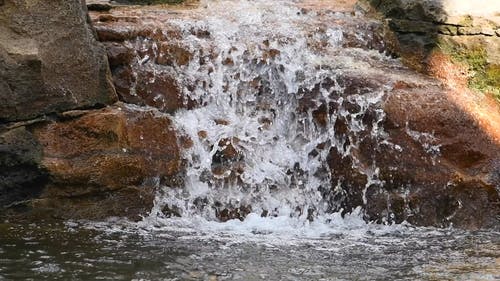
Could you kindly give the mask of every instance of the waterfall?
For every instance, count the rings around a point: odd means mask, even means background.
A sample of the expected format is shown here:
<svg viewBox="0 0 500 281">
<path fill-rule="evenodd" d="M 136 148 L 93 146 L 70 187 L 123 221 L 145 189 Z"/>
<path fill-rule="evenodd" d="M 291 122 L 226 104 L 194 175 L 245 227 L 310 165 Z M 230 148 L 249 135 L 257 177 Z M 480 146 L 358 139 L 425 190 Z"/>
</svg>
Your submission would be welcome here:
<svg viewBox="0 0 500 281">
<path fill-rule="evenodd" d="M 165 47 L 150 38 L 138 37 L 133 44 L 139 55 L 133 65 L 133 70 L 154 73 L 150 82 L 161 76 L 172 77 L 180 87 L 186 109 L 178 110 L 173 117 L 178 131 L 183 135 L 184 157 L 187 168 L 181 185 L 161 187 L 151 214 L 155 219 L 181 217 L 200 217 L 209 221 L 243 220 L 247 216 L 276 218 L 281 217 L 298 218 L 303 221 L 311 221 L 343 210 L 342 202 L 348 192 L 342 178 L 332 179 L 328 159 L 332 149 L 343 158 L 349 158 L 349 166 L 368 178 L 363 194 L 364 204 L 366 188 L 382 183 L 378 180 L 378 169 L 375 163 L 371 166 L 361 165 L 352 151 L 368 138 L 378 144 L 393 145 L 379 124 L 385 117 L 380 105 L 390 84 L 365 82 L 363 77 L 381 73 L 380 66 L 400 67 L 399 63 L 378 50 L 384 45 L 374 37 L 371 22 L 357 14 L 302 9 L 289 1 L 221 1 L 207 2 L 202 15 L 172 18 L 159 27 L 163 34 L 173 34 Z"/>
</svg>

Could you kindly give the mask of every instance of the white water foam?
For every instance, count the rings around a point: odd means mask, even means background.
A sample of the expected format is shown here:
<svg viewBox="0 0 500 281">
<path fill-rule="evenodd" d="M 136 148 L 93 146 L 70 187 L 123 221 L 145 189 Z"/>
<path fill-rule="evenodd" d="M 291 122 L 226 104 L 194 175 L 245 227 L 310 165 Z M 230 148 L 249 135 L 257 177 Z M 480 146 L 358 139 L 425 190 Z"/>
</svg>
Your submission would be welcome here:
<svg viewBox="0 0 500 281">
<path fill-rule="evenodd" d="M 147 69 L 158 75 L 170 74 L 183 89 L 184 96 L 196 103 L 195 108 L 179 110 L 174 114 L 173 119 L 178 132 L 187 136 L 193 144 L 182 153 L 187 167 L 181 186 L 160 186 L 153 210 L 139 225 L 143 227 L 182 229 L 201 229 L 209 231 L 233 231 L 237 233 L 261 233 L 287 234 L 319 237 L 340 231 L 366 228 L 360 208 L 346 218 L 341 217 L 342 208 L 332 198 L 342 199 L 347 190 L 340 180 L 333 189 L 327 161 L 331 148 L 352 159 L 352 166 L 369 179 L 363 192 L 363 201 L 366 205 L 366 190 L 370 186 L 383 184 L 378 178 L 376 163 L 371 166 L 362 166 L 353 152 L 364 138 L 371 138 L 381 145 L 392 145 L 380 124 L 384 117 L 381 105 L 390 83 L 361 89 L 347 93 L 342 81 L 346 77 L 360 78 L 380 71 L 373 66 L 399 63 L 377 51 L 359 47 L 373 35 L 354 24 L 349 31 L 344 23 L 356 21 L 357 16 L 345 13 L 304 11 L 294 5 L 294 1 L 255 1 L 226 0 L 205 3 L 205 8 L 197 15 L 170 20 L 164 28 L 164 33 L 173 28 L 183 35 L 174 42 L 191 54 L 186 64 L 159 65 L 151 55 L 162 56 L 156 42 L 141 37 L 134 43 L 137 50 L 151 48 L 153 52 L 138 58 L 133 67 L 136 71 Z M 339 118 L 345 125 L 347 132 L 338 132 L 335 125 Z M 317 109 L 324 107 L 324 117 L 318 116 Z M 372 120 L 363 120 L 365 115 L 373 116 Z M 356 39 L 356 46 L 350 47 Z"/>
</svg>

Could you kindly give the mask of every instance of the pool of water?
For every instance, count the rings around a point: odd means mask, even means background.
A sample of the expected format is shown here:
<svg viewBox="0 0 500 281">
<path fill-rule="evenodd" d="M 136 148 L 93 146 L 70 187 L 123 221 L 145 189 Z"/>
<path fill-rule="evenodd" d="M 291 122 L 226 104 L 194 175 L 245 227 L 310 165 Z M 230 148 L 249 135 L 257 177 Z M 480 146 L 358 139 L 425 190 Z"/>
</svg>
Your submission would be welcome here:
<svg viewBox="0 0 500 281">
<path fill-rule="evenodd" d="M 231 221 L 224 223 L 205 223 L 203 227 L 193 228 L 193 224 L 180 227 L 181 222 L 164 223 L 112 221 L 97 223 L 81 222 L 20 224 L 4 223 L 0 225 L 0 280 L 332 280 L 500 280 L 500 236 L 498 232 L 488 231 L 470 232 L 452 229 L 418 228 L 407 225 L 394 225 L 390 226 L 363 224 L 344 220 L 344 224 L 322 225 L 330 231 L 320 231 L 319 227 L 308 222 L 300 226 L 292 225 L 289 230 L 279 231 L 280 223 L 275 224 L 277 231 L 265 231 L 261 228 L 254 228 L 250 222 Z M 311 235 L 317 230 L 321 235 Z"/>
</svg>

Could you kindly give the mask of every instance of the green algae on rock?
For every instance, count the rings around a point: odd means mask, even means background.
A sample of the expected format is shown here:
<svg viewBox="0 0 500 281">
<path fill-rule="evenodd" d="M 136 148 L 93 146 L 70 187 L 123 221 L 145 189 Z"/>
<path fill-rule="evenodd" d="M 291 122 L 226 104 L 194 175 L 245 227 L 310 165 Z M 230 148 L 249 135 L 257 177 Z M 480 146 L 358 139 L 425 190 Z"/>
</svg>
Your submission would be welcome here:
<svg viewBox="0 0 500 281">
<path fill-rule="evenodd" d="M 467 46 L 463 44 L 458 44 L 454 41 L 450 40 L 440 40 L 437 47 L 445 54 L 451 57 L 452 61 L 456 63 L 464 64 L 467 70 L 466 76 L 468 77 L 468 85 L 470 88 L 478 90 L 484 93 L 491 94 L 496 100 L 500 102 L 500 64 L 494 62 L 490 62 L 488 51 L 485 48 L 485 44 L 483 41 L 479 40 L 474 41 Z"/>
</svg>

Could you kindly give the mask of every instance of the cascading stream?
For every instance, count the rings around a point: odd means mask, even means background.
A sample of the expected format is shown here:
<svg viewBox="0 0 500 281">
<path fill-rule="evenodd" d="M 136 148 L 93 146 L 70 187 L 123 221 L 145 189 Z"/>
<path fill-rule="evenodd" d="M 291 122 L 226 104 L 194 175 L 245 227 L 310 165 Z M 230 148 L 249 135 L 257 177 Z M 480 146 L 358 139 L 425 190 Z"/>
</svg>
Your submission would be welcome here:
<svg viewBox="0 0 500 281">
<path fill-rule="evenodd" d="M 182 88 L 186 103 L 196 104 L 192 109 L 175 112 L 174 118 L 177 129 L 189 138 L 193 144 L 183 153 L 187 163 L 184 187 L 168 186 L 162 188 L 151 216 L 156 219 L 166 217 L 202 217 L 208 220 L 244 219 L 248 215 L 267 217 L 299 217 L 304 221 L 342 210 L 341 201 L 346 191 L 339 180 L 337 188 L 331 189 L 332 182 L 327 160 L 331 148 L 347 156 L 366 137 L 391 145 L 379 125 L 385 115 L 380 108 L 385 89 L 383 85 L 345 94 L 344 80 L 347 73 L 361 74 L 381 71 L 371 65 L 393 65 L 399 67 L 398 63 L 368 46 L 374 40 L 372 30 L 358 30 L 359 16 L 330 11 L 323 12 L 301 9 L 289 1 L 207 1 L 203 14 L 187 19 L 176 19 L 168 21 L 168 29 L 181 33 L 172 45 L 187 52 L 185 61 L 174 61 L 169 65 L 160 65 L 153 62 L 164 57 L 155 41 L 148 39 L 137 39 L 135 49 L 153 50 L 153 58 L 148 55 L 139 56 L 134 67 L 137 71 L 147 69 L 158 75 L 170 74 Z M 376 165 L 368 167 L 358 165 L 355 155 L 351 155 L 353 161 L 352 166 L 368 177 L 367 187 L 378 182 Z M 336 126 L 340 117 L 345 128 Z"/>
</svg>

